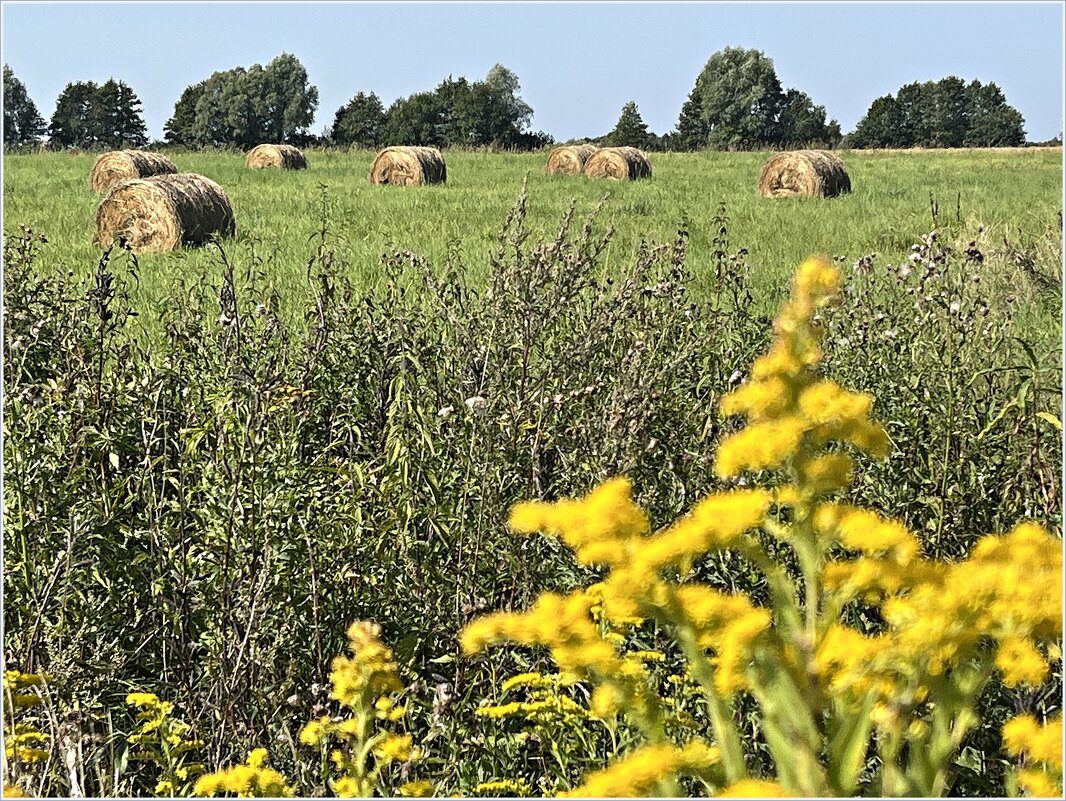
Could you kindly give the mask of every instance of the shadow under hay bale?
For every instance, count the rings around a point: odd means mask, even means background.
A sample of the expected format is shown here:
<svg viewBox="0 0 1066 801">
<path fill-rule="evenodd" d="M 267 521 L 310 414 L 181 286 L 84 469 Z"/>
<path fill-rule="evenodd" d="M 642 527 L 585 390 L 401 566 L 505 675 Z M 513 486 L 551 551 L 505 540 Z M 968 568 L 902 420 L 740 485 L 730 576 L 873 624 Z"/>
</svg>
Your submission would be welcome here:
<svg viewBox="0 0 1066 801">
<path fill-rule="evenodd" d="M 109 151 L 99 156 L 90 174 L 90 186 L 93 191 L 103 193 L 120 183 L 131 179 L 144 178 L 156 175 L 177 173 L 177 167 L 167 158 L 159 154 L 138 150 Z"/>
<path fill-rule="evenodd" d="M 581 174 L 588 159 L 600 149 L 595 145 L 587 144 L 562 146 L 551 150 L 546 166 L 546 173 L 551 174 L 564 174 L 577 175 Z"/>
<path fill-rule="evenodd" d="M 851 191 L 851 182 L 843 163 L 833 152 L 819 150 L 801 150 L 780 153 L 773 156 L 763 166 L 759 180 L 759 190 L 762 197 L 771 198 L 797 196 L 830 197 Z"/>
<path fill-rule="evenodd" d="M 246 167 L 258 169 L 267 168 L 279 168 L 287 170 L 296 170 L 308 168 L 308 162 L 305 155 L 296 147 L 288 144 L 259 144 L 248 153 L 246 160 Z"/>
<path fill-rule="evenodd" d="M 236 229 L 233 208 L 223 189 L 213 181 L 196 173 L 178 173 L 128 181 L 118 185 L 101 201 L 96 214 L 96 243 L 106 247 L 122 236 L 134 252 L 168 252 L 182 245 L 200 245 L 214 235 L 232 236 Z"/>
<path fill-rule="evenodd" d="M 369 178 L 372 184 L 388 184 L 408 186 L 446 182 L 446 165 L 442 154 L 438 149 L 430 147 L 395 146 L 385 148 L 378 153 L 372 165 Z"/>
<path fill-rule="evenodd" d="M 584 167 L 584 175 L 591 178 L 606 178 L 616 180 L 635 180 L 641 178 L 651 177 L 652 172 L 650 163 L 644 153 L 633 147 L 612 147 L 600 149 L 589 158 Z"/>
</svg>

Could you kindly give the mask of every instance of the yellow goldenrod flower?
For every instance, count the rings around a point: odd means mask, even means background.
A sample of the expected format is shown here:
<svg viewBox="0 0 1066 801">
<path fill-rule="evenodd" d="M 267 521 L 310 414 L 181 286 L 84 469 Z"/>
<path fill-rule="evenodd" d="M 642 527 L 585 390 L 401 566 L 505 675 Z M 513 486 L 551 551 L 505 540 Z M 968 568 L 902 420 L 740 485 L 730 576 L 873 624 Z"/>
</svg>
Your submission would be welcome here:
<svg viewBox="0 0 1066 801">
<path fill-rule="evenodd" d="M 607 480 L 581 500 L 563 500 L 552 504 L 537 502 L 519 503 L 512 509 L 508 525 L 518 533 L 531 533 L 540 531 L 559 537 L 573 550 L 577 558 L 584 564 L 617 564 L 625 559 L 625 541 L 642 536 L 649 531 L 649 522 L 643 511 L 632 502 L 630 481 L 623 476 Z"/>
<path fill-rule="evenodd" d="M 1003 683 L 1010 687 L 1015 687 L 1023 683 L 1034 685 L 1042 684 L 1048 673 L 1048 664 L 1030 640 L 1022 637 L 1007 637 L 1000 643 L 994 663 L 1003 673 Z"/>
<path fill-rule="evenodd" d="M 522 797 L 531 795 L 531 789 L 525 779 L 505 779 L 479 783 L 472 791 L 474 795 L 484 795 L 510 797 Z"/>
<path fill-rule="evenodd" d="M 433 793 L 433 783 L 427 780 L 410 781 L 400 785 L 398 789 L 398 794 L 403 797 L 430 797 Z"/>
<path fill-rule="evenodd" d="M 4 798 L 25 798 L 26 796 L 19 787 L 4 782 L 2 793 Z"/>
<path fill-rule="evenodd" d="M 762 521 L 770 504 L 771 494 L 761 489 L 714 494 L 700 502 L 691 513 L 663 531 L 641 542 L 636 560 L 654 570 L 667 565 L 683 566 L 712 549 L 729 547 L 737 542 L 746 531 L 757 528 Z"/>
<path fill-rule="evenodd" d="M 791 797 L 789 793 L 778 783 L 773 781 L 750 779 L 746 779 L 734 783 L 725 788 L 714 797 L 721 798 L 776 798 Z"/>
<path fill-rule="evenodd" d="M 681 773 L 698 773 L 706 770 L 718 762 L 719 754 L 717 749 L 695 739 L 682 748 L 669 744 L 647 745 L 629 754 L 606 769 L 594 773 L 587 777 L 582 785 L 569 792 L 561 793 L 560 797 L 594 798 L 643 796 L 651 794 L 660 780 L 673 777 Z"/>
<path fill-rule="evenodd" d="M 134 692 L 127 695 L 126 702 L 129 705 L 151 708 L 157 707 L 160 703 L 160 699 L 155 694 L 143 692 Z"/>
<path fill-rule="evenodd" d="M 1008 753 L 1017 756 L 1028 754 L 1033 760 L 1053 766 L 1061 771 L 1063 766 L 1063 719 L 1061 712 L 1047 721 L 1044 725 L 1040 725 L 1030 713 L 1013 718 L 1004 725 L 1002 730 L 1004 746 Z"/>
<path fill-rule="evenodd" d="M 1043 770 L 1030 768 L 1018 771 L 1017 776 L 1019 787 L 1025 792 L 1028 797 L 1039 798 L 1056 798 L 1061 799 L 1063 795 L 1063 788 L 1061 780 L 1056 780 Z"/>
<path fill-rule="evenodd" d="M 396 762 L 405 762 L 413 756 L 412 739 L 410 735 L 387 734 L 382 741 L 377 744 L 374 749 L 374 755 L 381 763 Z"/>
<path fill-rule="evenodd" d="M 786 416 L 769 421 L 755 423 L 723 440 L 718 449 L 715 460 L 715 472 L 721 478 L 733 477 L 745 470 L 759 470 L 775 468 L 784 464 L 786 458 L 798 449 L 806 429 L 806 424 L 800 417 Z"/>
<path fill-rule="evenodd" d="M 212 796 L 220 792 L 229 792 L 241 797 L 293 797 L 295 793 L 282 774 L 266 766 L 267 751 L 264 747 L 253 750 L 248 756 L 245 763 L 200 777 L 194 785 L 193 793 L 198 796 Z"/>
</svg>

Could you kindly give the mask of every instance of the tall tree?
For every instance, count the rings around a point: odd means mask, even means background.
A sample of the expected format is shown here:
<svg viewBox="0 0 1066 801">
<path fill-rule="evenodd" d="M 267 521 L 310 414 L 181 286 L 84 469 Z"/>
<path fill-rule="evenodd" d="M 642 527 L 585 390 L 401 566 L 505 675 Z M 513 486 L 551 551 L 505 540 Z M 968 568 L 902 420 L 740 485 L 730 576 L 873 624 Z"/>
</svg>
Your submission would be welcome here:
<svg viewBox="0 0 1066 801">
<path fill-rule="evenodd" d="M 431 92 L 414 93 L 406 98 L 399 98 L 391 104 L 386 113 L 386 120 L 383 130 L 387 141 L 406 145 L 442 147 L 445 143 L 439 138 L 443 128 L 441 112 L 435 94 Z"/>
<path fill-rule="evenodd" d="M 697 150 L 708 145 L 710 132 L 710 125 L 701 115 L 700 100 L 698 91 L 695 87 L 690 93 L 682 106 L 675 133 L 671 137 L 674 149 L 683 150 Z"/>
<path fill-rule="evenodd" d="M 48 129 L 49 138 L 53 143 L 66 147 L 88 147 L 95 144 L 92 114 L 94 96 L 98 88 L 96 82 L 69 82 L 60 95 Z"/>
<path fill-rule="evenodd" d="M 23 145 L 35 142 L 46 132 L 47 127 L 36 106 L 28 94 L 24 85 L 14 74 L 8 65 L 3 65 L 3 145 Z"/>
<path fill-rule="evenodd" d="M 849 138 L 852 147 L 863 149 L 872 148 L 896 148 L 909 146 L 905 143 L 905 131 L 902 108 L 892 94 L 876 98 Z"/>
<path fill-rule="evenodd" d="M 1022 146 L 1025 142 L 1024 118 L 1018 111 L 1006 103 L 1006 99 L 999 87 L 994 82 L 983 86 L 979 81 L 975 80 L 966 86 L 966 99 L 970 122 L 963 144 L 968 147 Z"/>
<path fill-rule="evenodd" d="M 295 56 L 283 52 L 265 67 L 256 64 L 249 68 L 240 67 L 216 72 L 200 83 L 187 87 L 176 105 L 174 114 L 165 125 L 168 141 L 201 146 L 235 145 L 247 147 L 264 142 L 283 142 L 305 137 L 318 105 L 318 88 L 308 84 L 306 70 Z"/>
<path fill-rule="evenodd" d="M 627 146 L 645 149 L 649 147 L 653 138 L 641 116 L 635 102 L 631 101 L 624 105 L 615 127 L 604 139 L 604 145 L 613 147 Z"/>
<path fill-rule="evenodd" d="M 164 138 L 168 143 L 188 146 L 198 144 L 196 133 L 196 104 L 203 92 L 206 84 L 206 80 L 193 85 L 186 87 L 175 106 L 174 114 L 167 121 L 164 126 Z"/>
<path fill-rule="evenodd" d="M 800 147 L 804 146 L 835 147 L 841 139 L 840 125 L 834 120 L 826 121 L 826 108 L 815 104 L 808 94 L 795 89 L 789 89 L 784 96 L 778 121 L 779 125 L 779 139 L 778 144 L 784 147 Z"/>
<path fill-rule="evenodd" d="M 691 98 L 698 111 L 687 115 L 686 125 L 705 133 L 696 145 L 732 149 L 742 149 L 773 145 L 778 139 L 778 117 L 785 97 L 771 60 L 758 50 L 728 47 L 712 55 L 698 77 Z"/>
<path fill-rule="evenodd" d="M 381 99 L 373 92 L 366 94 L 360 91 L 346 104 L 337 110 L 330 133 L 331 140 L 336 144 L 370 148 L 378 147 L 383 143 L 382 136 L 386 115 Z"/>
<path fill-rule="evenodd" d="M 96 143 L 110 148 L 137 147 L 144 146 L 148 141 L 146 125 L 141 114 L 141 101 L 128 85 L 112 78 L 98 87 L 92 99 L 89 113 L 92 132 Z"/>
</svg>

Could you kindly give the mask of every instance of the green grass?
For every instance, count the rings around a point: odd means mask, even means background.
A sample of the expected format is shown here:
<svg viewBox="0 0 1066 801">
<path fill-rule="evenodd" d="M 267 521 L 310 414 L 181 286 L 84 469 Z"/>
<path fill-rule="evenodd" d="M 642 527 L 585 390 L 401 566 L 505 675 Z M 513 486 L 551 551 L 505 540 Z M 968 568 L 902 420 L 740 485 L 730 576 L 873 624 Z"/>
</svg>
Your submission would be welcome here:
<svg viewBox="0 0 1066 801">
<path fill-rule="evenodd" d="M 310 169 L 291 173 L 248 170 L 239 153 L 174 153 L 172 159 L 182 171 L 200 172 L 221 184 L 231 198 L 239 224 L 236 239 L 226 250 L 239 265 L 260 264 L 274 283 L 289 290 L 306 281 L 303 270 L 324 217 L 357 284 L 375 281 L 382 252 L 409 249 L 437 264 L 456 247 L 476 279 L 483 272 L 507 214 L 528 175 L 528 227 L 534 237 L 551 237 L 572 198 L 580 216 L 592 211 L 605 194 L 610 196 L 600 222 L 615 229 L 605 268 L 630 261 L 642 238 L 669 242 L 681 219 L 687 219 L 690 232 L 689 252 L 697 289 L 707 288 L 717 228 L 714 221 L 719 204 L 726 205 L 731 249 L 746 248 L 753 272 L 770 291 L 767 301 L 776 304 L 795 265 L 811 253 L 824 253 L 851 262 L 870 253 L 901 260 L 918 237 L 932 228 L 931 199 L 939 205 L 940 227 L 951 226 L 959 238 L 972 238 L 983 225 L 985 243 L 1000 243 L 1004 236 L 1036 237 L 1055 222 L 1062 205 L 1061 150 L 846 152 L 842 154 L 854 187 L 853 193 L 833 199 L 764 200 L 757 193 L 758 175 L 768 153 L 652 153 L 653 179 L 624 184 L 544 174 L 545 154 L 447 152 L 448 184 L 421 188 L 376 187 L 367 182 L 373 152 L 309 151 Z M 10 234 L 22 223 L 49 237 L 53 262 L 76 272 L 91 270 L 101 251 L 92 244 L 97 196 L 87 188 L 93 154 L 7 155 L 4 164 L 5 233 Z M 172 292 L 177 272 L 220 273 L 217 252 L 203 249 L 142 256 L 142 291 L 152 300 Z"/>
</svg>

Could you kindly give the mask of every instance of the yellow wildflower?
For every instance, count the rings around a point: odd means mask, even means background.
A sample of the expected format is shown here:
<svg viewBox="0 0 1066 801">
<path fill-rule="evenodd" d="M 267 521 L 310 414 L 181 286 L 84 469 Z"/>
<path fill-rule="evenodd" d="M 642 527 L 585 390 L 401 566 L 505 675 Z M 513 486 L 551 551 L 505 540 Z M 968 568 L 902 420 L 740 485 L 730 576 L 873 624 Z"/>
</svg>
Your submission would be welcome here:
<svg viewBox="0 0 1066 801">
<path fill-rule="evenodd" d="M 1063 766 L 1063 724 L 1062 713 L 1051 718 L 1043 725 L 1038 724 L 1033 715 L 1026 714 L 1013 718 L 1004 725 L 1002 731 L 1005 750 L 1012 755 L 1028 754 L 1033 760 L 1056 767 L 1061 771 Z"/>
<path fill-rule="evenodd" d="M 193 794 L 199 796 L 212 796 L 220 792 L 229 792 L 241 797 L 293 797 L 295 793 L 282 774 L 266 766 L 267 752 L 266 748 L 256 748 L 248 756 L 245 763 L 200 777 L 194 785 Z"/>
<path fill-rule="evenodd" d="M 713 495 L 703 500 L 686 516 L 663 531 L 640 543 L 638 560 L 654 569 L 671 564 L 681 566 L 715 548 L 724 548 L 736 543 L 745 532 L 760 525 L 771 502 L 771 494 L 763 489 L 730 492 Z"/>
<path fill-rule="evenodd" d="M 25 798 L 26 796 L 18 786 L 5 783 L 3 784 L 2 797 L 7 798 Z"/>
<path fill-rule="evenodd" d="M 387 734 L 384 738 L 374 749 L 374 755 L 382 763 L 394 762 L 404 762 L 412 758 L 414 754 L 412 747 L 412 739 L 410 735 Z"/>
<path fill-rule="evenodd" d="M 725 788 L 714 797 L 721 798 L 774 798 L 791 797 L 789 793 L 779 783 L 772 781 L 749 779 L 745 779 L 734 783 Z"/>
<path fill-rule="evenodd" d="M 784 416 L 771 420 L 752 424 L 740 431 L 725 438 L 719 446 L 715 460 L 715 472 L 721 478 L 733 477 L 745 470 L 759 470 L 779 467 L 798 449 L 806 429 L 806 422 L 797 416 Z"/>
<path fill-rule="evenodd" d="M 578 560 L 585 564 L 617 564 L 625 559 L 625 542 L 629 539 L 642 536 L 648 532 L 650 525 L 645 513 L 632 502 L 632 485 L 625 477 L 616 477 L 601 484 L 581 500 L 566 499 L 556 503 L 528 502 L 518 504 L 512 509 L 508 525 L 519 533 L 543 532 L 560 537 L 572 548 Z"/>
<path fill-rule="evenodd" d="M 582 785 L 569 792 L 561 793 L 561 797 L 595 798 L 643 796 L 651 794 L 660 780 L 673 777 L 680 773 L 702 773 L 719 761 L 719 751 L 697 739 L 680 748 L 670 744 L 647 745 L 629 754 L 606 769 L 594 773 L 587 777 Z"/>
<path fill-rule="evenodd" d="M 433 791 L 433 783 L 427 780 L 410 781 L 400 785 L 398 789 L 398 794 L 403 797 L 428 797 L 432 795 Z"/>
<path fill-rule="evenodd" d="M 126 703 L 130 705 L 150 708 L 154 708 L 160 705 L 160 700 L 156 694 L 144 692 L 135 692 L 127 694 Z"/>
<path fill-rule="evenodd" d="M 1023 683 L 1038 685 L 1044 681 L 1048 672 L 1047 662 L 1030 640 L 1022 637 L 1007 637 L 1000 643 L 994 663 L 1004 674 L 1004 683 L 1011 688 Z"/>
<path fill-rule="evenodd" d="M 484 782 L 480 783 L 473 788 L 473 794 L 480 795 L 511 797 L 521 797 L 531 795 L 531 789 L 526 779 L 507 779 Z"/>
<path fill-rule="evenodd" d="M 1040 798 L 1054 798 L 1061 799 L 1063 795 L 1063 789 L 1061 781 L 1056 781 L 1043 770 L 1030 768 L 1018 771 L 1017 776 L 1019 786 L 1029 797 Z"/>
</svg>

